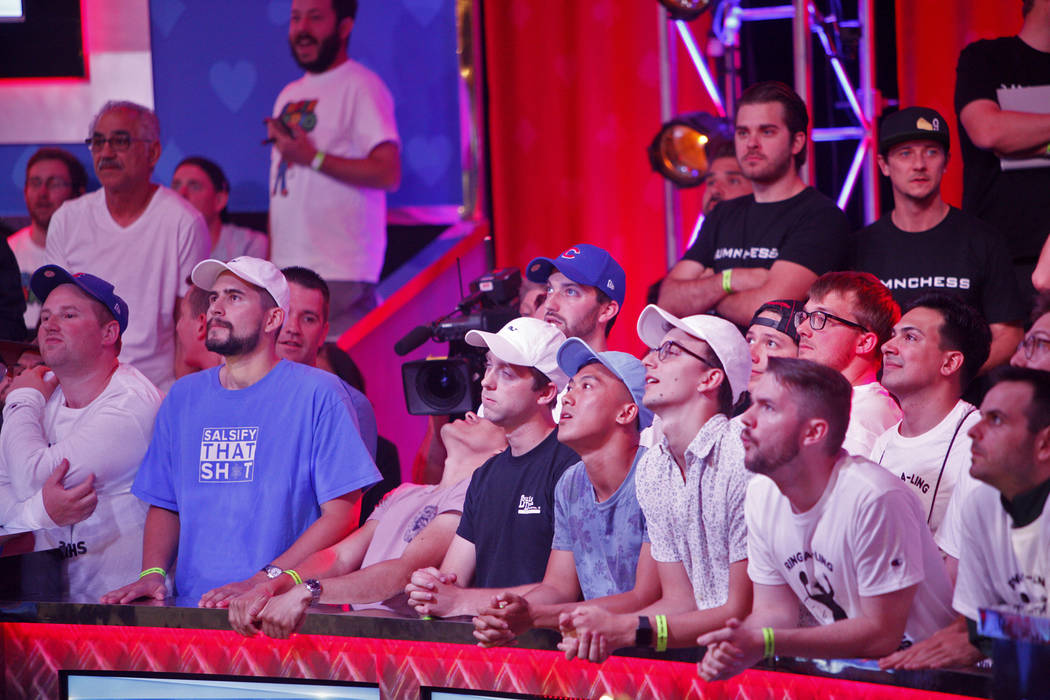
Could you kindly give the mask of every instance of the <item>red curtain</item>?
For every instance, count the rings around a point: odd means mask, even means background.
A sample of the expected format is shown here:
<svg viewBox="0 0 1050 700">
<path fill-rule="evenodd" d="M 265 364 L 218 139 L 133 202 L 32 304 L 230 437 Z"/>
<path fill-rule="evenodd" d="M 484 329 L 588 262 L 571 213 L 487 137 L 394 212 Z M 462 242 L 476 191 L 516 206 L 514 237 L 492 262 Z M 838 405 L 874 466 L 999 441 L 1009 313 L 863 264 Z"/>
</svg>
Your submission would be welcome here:
<svg viewBox="0 0 1050 700">
<path fill-rule="evenodd" d="M 975 40 L 1016 34 L 1021 26 L 1021 0 L 954 0 L 948 3 L 941 0 L 896 0 L 898 75 L 901 107 L 920 105 L 936 108 L 949 121 L 952 137 L 952 158 L 942 189 L 945 199 L 956 206 L 961 203 L 962 181 L 962 160 L 959 154 L 958 129 L 954 108 L 955 69 L 959 53 L 968 44 Z"/>
<path fill-rule="evenodd" d="M 489 94 L 492 202 L 498 265 L 524 266 L 534 255 L 554 256 L 576 242 L 592 243 L 608 250 L 625 267 L 628 286 L 625 307 L 610 339 L 614 348 L 641 350 L 633 325 L 643 306 L 647 287 L 666 273 L 662 179 L 649 169 L 645 149 L 659 127 L 659 68 L 657 3 L 653 0 L 531 0 L 527 2 L 486 2 L 484 7 Z M 691 65 L 683 61 L 679 67 L 683 85 L 696 85 Z M 692 192 L 686 210 L 695 211 Z"/>
</svg>

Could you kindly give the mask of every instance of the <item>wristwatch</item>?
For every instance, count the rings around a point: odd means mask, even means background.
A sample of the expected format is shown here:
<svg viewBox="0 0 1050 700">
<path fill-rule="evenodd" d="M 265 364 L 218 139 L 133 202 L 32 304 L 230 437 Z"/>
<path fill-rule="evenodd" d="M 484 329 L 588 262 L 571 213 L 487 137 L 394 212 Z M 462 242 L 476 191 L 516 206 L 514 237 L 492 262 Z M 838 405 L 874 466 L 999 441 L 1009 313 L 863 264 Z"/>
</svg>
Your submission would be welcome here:
<svg viewBox="0 0 1050 700">
<path fill-rule="evenodd" d="M 635 646 L 648 648 L 652 646 L 653 640 L 653 630 L 648 616 L 639 616 L 639 623 L 636 630 L 635 641 Z"/>
<path fill-rule="evenodd" d="M 303 581 L 303 585 L 307 588 L 311 596 L 311 604 L 314 604 L 318 602 L 322 594 L 323 589 L 322 586 L 318 580 L 311 578 Z"/>
<path fill-rule="evenodd" d="M 274 579 L 280 576 L 284 572 L 281 568 L 276 566 L 272 564 L 268 564 L 263 567 L 259 570 L 265 573 L 269 579 Z"/>
</svg>

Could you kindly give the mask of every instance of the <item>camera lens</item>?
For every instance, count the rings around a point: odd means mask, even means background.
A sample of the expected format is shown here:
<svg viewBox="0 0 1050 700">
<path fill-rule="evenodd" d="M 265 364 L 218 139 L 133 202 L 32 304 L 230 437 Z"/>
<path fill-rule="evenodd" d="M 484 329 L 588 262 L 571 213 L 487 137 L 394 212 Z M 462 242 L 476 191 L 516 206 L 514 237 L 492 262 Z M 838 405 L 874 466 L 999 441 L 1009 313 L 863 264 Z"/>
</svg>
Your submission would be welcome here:
<svg viewBox="0 0 1050 700">
<path fill-rule="evenodd" d="M 454 367 L 443 363 L 433 363 L 420 371 L 416 378 L 416 388 L 420 398 L 435 409 L 450 410 L 455 407 L 464 399 L 468 389 L 461 376 Z"/>
</svg>

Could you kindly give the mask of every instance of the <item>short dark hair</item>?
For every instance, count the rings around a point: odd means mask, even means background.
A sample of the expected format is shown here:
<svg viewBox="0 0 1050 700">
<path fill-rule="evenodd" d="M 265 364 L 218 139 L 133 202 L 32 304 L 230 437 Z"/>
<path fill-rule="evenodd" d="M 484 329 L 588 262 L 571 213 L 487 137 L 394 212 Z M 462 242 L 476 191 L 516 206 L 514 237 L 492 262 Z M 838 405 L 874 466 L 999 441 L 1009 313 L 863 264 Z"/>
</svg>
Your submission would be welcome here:
<svg viewBox="0 0 1050 700">
<path fill-rule="evenodd" d="M 779 357 L 770 357 L 766 371 L 788 390 L 807 418 L 817 417 L 826 420 L 829 426 L 828 435 L 825 447 L 828 454 L 834 454 L 841 448 L 849 423 L 853 388 L 841 373 L 828 367 L 809 360 Z"/>
<path fill-rule="evenodd" d="M 347 18 L 353 20 L 356 18 L 356 14 L 358 7 L 358 0 L 332 0 L 332 6 L 338 21 Z"/>
<path fill-rule="evenodd" d="M 321 352 L 325 354 L 334 373 L 349 385 L 363 394 L 365 393 L 365 383 L 364 378 L 359 368 L 348 353 L 343 350 L 335 343 L 328 341 L 322 347 Z"/>
<path fill-rule="evenodd" d="M 706 154 L 709 163 L 721 158 L 731 158 L 736 159 L 735 145 L 733 141 L 721 139 L 717 139 L 709 142 L 706 148 Z"/>
<path fill-rule="evenodd" d="M 26 173 L 27 180 L 29 171 L 37 162 L 48 160 L 57 160 L 62 162 L 66 165 L 70 180 L 72 193 L 72 197 L 78 197 L 86 191 L 87 183 L 87 173 L 83 164 L 71 153 L 62 148 L 50 147 L 41 147 L 27 160 Z"/>
<path fill-rule="evenodd" d="M 980 312 L 957 296 L 943 292 L 930 292 L 922 294 L 906 306 L 907 311 L 917 308 L 928 308 L 939 313 L 943 320 L 939 329 L 941 350 L 953 350 L 961 352 L 964 359 L 960 374 L 961 386 L 964 390 L 975 377 L 988 358 L 991 344 L 991 332 L 988 324 Z"/>
<path fill-rule="evenodd" d="M 723 364 L 715 353 L 705 341 L 705 349 L 700 354 L 712 368 L 720 370 L 723 375 L 723 380 L 719 387 L 717 398 L 718 405 L 717 408 L 718 413 L 730 416 L 734 408 L 733 393 L 731 385 Z"/>
<path fill-rule="evenodd" d="M 998 367 L 989 374 L 989 389 L 1002 382 L 1016 382 L 1028 384 L 1032 388 L 1033 394 L 1032 399 L 1025 412 L 1029 432 L 1036 433 L 1050 425 L 1050 372 L 1028 368 L 1016 367 L 1007 365 Z"/>
<path fill-rule="evenodd" d="M 198 167 L 205 173 L 217 192 L 229 192 L 230 188 L 228 180 L 223 170 L 217 163 L 201 156 L 190 156 L 185 158 L 176 166 L 175 171 L 185 165 L 190 165 Z M 228 206 L 225 206 L 219 214 L 219 219 L 225 223 L 228 219 Z"/>
<path fill-rule="evenodd" d="M 324 321 L 328 320 L 330 304 L 330 291 L 329 287 L 322 277 L 312 270 L 301 266 L 290 266 L 281 270 L 288 283 L 294 283 L 306 288 L 319 291 L 323 298 Z"/>
<path fill-rule="evenodd" d="M 541 392 L 545 390 L 547 386 L 553 383 L 552 381 L 545 373 L 533 366 L 527 366 L 532 376 L 532 390 L 536 392 Z"/>
<path fill-rule="evenodd" d="M 206 315 L 210 306 L 210 292 L 194 285 L 191 285 L 187 297 L 190 312 L 195 319 L 201 315 Z"/>
<path fill-rule="evenodd" d="M 736 114 L 739 115 L 740 108 L 745 105 L 777 102 L 781 104 L 783 109 L 784 121 L 792 137 L 797 133 L 803 133 L 808 140 L 808 130 L 809 120 L 807 108 L 801 97 L 790 86 L 778 81 L 764 81 L 755 84 L 746 89 L 738 100 Z M 794 156 L 796 168 L 801 169 L 806 159 L 806 147 Z"/>
<path fill-rule="evenodd" d="M 820 276 L 809 289 L 809 299 L 822 299 L 834 291 L 843 295 L 854 294 L 855 302 L 853 312 L 861 325 L 877 335 L 879 347 L 890 338 L 893 327 L 900 319 L 901 313 L 899 306 L 886 286 L 872 274 L 866 272 L 848 271 L 833 271 Z"/>
<path fill-rule="evenodd" d="M 1022 0 L 1022 17 L 1027 17 L 1034 5 L 1034 0 Z"/>
</svg>

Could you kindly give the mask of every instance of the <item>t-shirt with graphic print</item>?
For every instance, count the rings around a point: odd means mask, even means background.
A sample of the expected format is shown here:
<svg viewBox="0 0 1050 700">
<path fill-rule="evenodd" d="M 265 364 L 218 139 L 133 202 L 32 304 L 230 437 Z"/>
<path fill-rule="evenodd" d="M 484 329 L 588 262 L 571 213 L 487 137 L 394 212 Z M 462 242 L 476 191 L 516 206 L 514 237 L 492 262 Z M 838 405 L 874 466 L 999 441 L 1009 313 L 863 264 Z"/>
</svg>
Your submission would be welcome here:
<svg viewBox="0 0 1050 700">
<path fill-rule="evenodd" d="M 704 221 L 696 241 L 682 258 L 696 261 L 717 272 L 733 268 L 770 268 L 779 259 L 798 264 L 819 275 L 832 270 L 843 269 L 846 260 L 848 236 L 852 228 L 846 216 L 833 201 L 812 187 L 808 187 L 789 199 L 776 202 L 758 203 L 752 194 L 721 202 Z"/>
<path fill-rule="evenodd" d="M 977 621 L 979 608 L 1000 608 L 1012 612 L 1031 616 L 1048 617 L 1048 580 L 1050 576 L 1050 499 L 1044 501 L 1041 515 L 1032 522 L 1020 527 L 1013 527 L 1013 521 L 1002 505 L 999 491 L 987 484 L 978 482 L 962 504 L 966 516 L 959 521 L 961 539 L 958 577 L 953 601 L 954 608 L 969 619 Z"/>
<path fill-rule="evenodd" d="M 904 644 L 920 641 L 950 623 L 955 617 L 950 605 L 952 589 L 941 556 L 926 525 L 918 498 L 894 474 L 867 460 L 841 451 L 820 500 L 808 510 L 798 514 L 771 479 L 760 475 L 750 482 L 745 505 L 748 526 L 749 576 L 756 583 L 766 585 L 788 585 L 819 623 L 826 624 L 862 616 L 861 598 L 878 596 L 918 585 L 905 628 Z"/>
<path fill-rule="evenodd" d="M 175 587 L 178 599 L 194 605 L 202 594 L 215 587 L 248 578 L 287 549 L 321 514 L 321 504 L 380 481 L 380 476 L 355 426 L 351 397 L 338 377 L 322 370 L 282 360 L 261 379 L 244 389 L 230 390 L 220 385 L 221 366 L 184 377 L 176 382 L 160 407 L 151 441 L 132 488 L 133 494 L 152 505 L 178 512 L 180 521 Z"/>
<path fill-rule="evenodd" d="M 568 469 L 557 484 L 555 496 L 555 529 L 551 549 L 572 552 L 578 579 L 585 600 L 626 592 L 633 589 L 641 545 L 648 540 L 645 531 L 645 520 L 636 496 L 635 475 L 638 462 L 645 452 L 645 447 L 639 447 L 625 480 L 607 500 L 598 502 L 584 463 L 579 462 Z"/>
<path fill-rule="evenodd" d="M 517 456 L 512 455 L 509 448 L 490 459 L 473 474 L 465 499 L 463 513 L 457 534 L 475 545 L 476 566 L 472 586 L 483 588 L 503 588 L 538 582 L 544 576 L 553 538 L 555 513 L 554 499 L 557 482 L 568 467 L 579 461 L 579 456 L 570 448 L 558 442 L 556 428 L 531 451 Z"/>
</svg>

